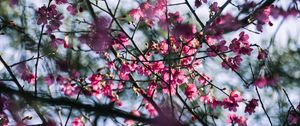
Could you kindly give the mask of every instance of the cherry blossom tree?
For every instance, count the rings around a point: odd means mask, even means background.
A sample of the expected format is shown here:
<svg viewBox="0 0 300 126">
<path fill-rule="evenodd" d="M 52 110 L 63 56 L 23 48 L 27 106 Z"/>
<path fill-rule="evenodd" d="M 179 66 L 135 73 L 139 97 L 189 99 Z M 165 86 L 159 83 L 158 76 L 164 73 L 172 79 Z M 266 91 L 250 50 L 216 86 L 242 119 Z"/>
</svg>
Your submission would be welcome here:
<svg viewBox="0 0 300 126">
<path fill-rule="evenodd" d="M 79 126 L 98 125 L 201 125 L 205 126 L 214 125 L 236 125 L 240 126 L 255 125 L 300 125 L 299 85 L 289 85 L 297 82 L 299 71 L 292 74 L 294 65 L 299 63 L 299 45 L 295 39 L 294 46 L 297 51 L 290 50 L 283 54 L 278 54 L 275 44 L 277 33 L 285 21 L 292 20 L 297 26 L 300 11 L 298 8 L 299 0 L 198 0 L 42 0 L 38 1 L 20 0 L 2 0 L 0 4 L 0 37 L 1 41 L 0 60 L 0 125 L 44 125 L 48 126 L 65 125 Z M 264 36 L 270 29 L 276 27 L 276 31 L 273 36 Z M 293 61 L 291 66 L 284 61 Z M 265 43 L 260 38 L 267 39 Z M 287 60 L 281 58 L 293 57 Z"/>
</svg>

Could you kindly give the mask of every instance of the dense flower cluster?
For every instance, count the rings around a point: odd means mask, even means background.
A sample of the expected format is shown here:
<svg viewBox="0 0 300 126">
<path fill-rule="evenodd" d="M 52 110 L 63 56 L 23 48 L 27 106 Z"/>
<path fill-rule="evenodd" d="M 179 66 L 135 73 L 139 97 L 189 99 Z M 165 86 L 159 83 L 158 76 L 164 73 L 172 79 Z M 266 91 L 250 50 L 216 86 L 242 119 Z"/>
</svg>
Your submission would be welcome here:
<svg viewBox="0 0 300 126">
<path fill-rule="evenodd" d="M 246 88 L 273 86 L 278 78 L 272 76 L 264 72 L 260 72 L 258 76 L 243 78 L 239 71 L 246 58 L 253 58 L 252 54 L 259 54 L 254 59 L 259 63 L 264 63 L 268 56 L 268 50 L 264 49 L 250 40 L 249 32 L 256 31 L 245 28 L 248 24 L 255 25 L 257 31 L 263 32 L 263 27 L 267 25 L 272 26 L 272 18 L 294 16 L 298 15 L 297 8 L 291 7 L 286 10 L 280 7 L 271 5 L 263 6 L 253 1 L 246 0 L 242 5 L 229 4 L 242 11 L 236 15 L 228 12 L 224 13 L 222 5 L 217 1 L 195 0 L 190 10 L 197 16 L 195 9 L 207 5 L 209 13 L 208 22 L 197 21 L 201 27 L 190 21 L 186 21 L 187 17 L 178 11 L 173 12 L 168 6 L 174 6 L 166 0 L 140 2 L 139 6 L 124 13 L 120 13 L 112 12 L 108 5 L 103 9 L 92 1 L 78 1 L 78 3 L 70 3 L 66 0 L 56 0 L 41 7 L 36 11 L 37 17 L 37 24 L 46 28 L 45 32 L 50 38 L 49 45 L 54 49 L 58 49 L 58 45 L 64 45 L 66 52 L 66 60 L 55 57 L 49 60 L 55 60 L 57 71 L 44 74 L 42 79 L 49 89 L 55 86 L 63 95 L 73 98 L 77 96 L 76 103 L 82 102 L 79 96 L 85 96 L 87 104 L 103 104 L 111 106 L 115 111 L 122 110 L 127 101 L 123 102 L 122 98 L 134 97 L 142 99 L 139 108 L 131 108 L 126 112 L 120 112 L 123 116 L 127 114 L 133 118 L 121 120 L 127 125 L 135 125 L 140 122 L 132 119 L 143 117 L 147 117 L 154 120 L 165 115 L 160 112 L 182 110 L 182 112 L 173 112 L 174 116 L 166 115 L 166 119 L 179 117 L 179 122 L 190 122 L 189 117 L 194 121 L 204 105 L 209 112 L 203 115 L 213 115 L 216 109 L 235 113 L 227 114 L 227 122 L 233 125 L 247 126 L 247 118 L 243 115 L 237 116 L 235 112 L 244 104 L 244 114 L 248 116 L 254 114 L 260 99 L 245 100 L 241 88 L 234 88 L 231 84 L 229 89 L 221 84 L 214 84 L 213 80 L 215 76 L 206 71 L 207 59 L 213 59 L 224 69 L 236 74 L 250 86 Z M 63 25 L 64 17 L 58 10 L 58 6 L 65 7 L 68 16 L 79 16 L 87 8 L 93 17 L 91 21 L 75 19 L 80 23 L 74 25 L 81 25 L 88 26 L 82 31 L 63 32 L 59 30 Z M 37 78 L 30 70 L 26 63 L 21 63 L 17 66 L 16 71 L 22 80 L 32 84 Z M 300 104 L 297 109 L 293 108 L 288 115 L 288 123 L 293 124 L 299 124 L 300 120 L 299 115 Z M 5 105 L 0 92 L 0 125 L 8 125 L 8 117 L 4 111 Z M 81 117 L 76 117 L 71 122 L 72 126 L 85 126 L 85 120 Z M 247 29 L 249 31 L 240 31 L 237 37 L 226 37 L 225 33 L 236 31 L 241 28 Z M 80 54 L 76 60 L 81 63 L 73 63 L 73 54 Z M 146 44 L 136 37 L 138 33 L 145 38 Z M 98 10 L 108 13 L 107 15 L 96 16 Z M 87 57 L 96 62 L 84 61 L 81 57 Z M 215 91 L 221 92 L 224 97 L 215 95 Z M 89 50 L 81 50 L 81 46 L 86 46 Z M 83 71 L 82 68 L 89 68 L 91 72 Z M 64 39 L 60 38 L 57 34 L 64 35 Z M 99 1 L 106 5 L 108 1 Z M 186 2 L 180 4 L 191 6 Z M 94 3 L 87 7 L 89 2 Z M 74 44 L 79 48 L 73 48 Z M 199 122 L 203 123 L 200 117 Z M 142 118 L 141 122 L 147 119 Z M 165 102 L 171 106 L 163 104 Z M 185 115 L 181 120 L 181 115 Z M 245 16 L 246 21 L 242 20 Z M 81 4 L 85 6 L 80 8 Z"/>
</svg>

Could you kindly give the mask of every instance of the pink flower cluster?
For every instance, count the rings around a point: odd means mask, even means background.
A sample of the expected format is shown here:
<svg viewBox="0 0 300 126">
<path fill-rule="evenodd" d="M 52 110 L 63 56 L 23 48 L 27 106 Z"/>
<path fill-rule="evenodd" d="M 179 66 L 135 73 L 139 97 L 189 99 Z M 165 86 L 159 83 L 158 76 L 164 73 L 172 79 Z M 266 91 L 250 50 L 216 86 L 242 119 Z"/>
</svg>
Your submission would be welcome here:
<svg viewBox="0 0 300 126">
<path fill-rule="evenodd" d="M 72 123 L 72 126 L 85 126 L 84 121 L 81 119 L 77 117 L 75 118 L 74 119 Z"/>
<path fill-rule="evenodd" d="M 227 117 L 227 123 L 231 123 L 232 125 L 237 124 L 239 125 L 237 126 L 247 126 L 247 121 L 246 123 L 247 119 L 247 118 L 243 116 L 238 116 L 235 114 L 229 114 Z"/>
<path fill-rule="evenodd" d="M 150 4 L 152 3 L 146 2 L 142 3 L 137 9 L 132 9 L 129 13 L 129 15 L 133 17 L 134 20 L 142 20 L 151 28 L 154 22 L 154 21 L 164 16 L 164 12 L 167 2 L 166 0 L 158 0 L 155 5 Z"/>
<path fill-rule="evenodd" d="M 245 114 L 246 112 L 249 113 L 249 115 L 250 115 L 255 112 L 255 109 L 258 105 L 258 99 L 251 99 L 251 101 L 249 101 L 246 105 L 245 110 Z"/>
<path fill-rule="evenodd" d="M 16 69 L 21 76 L 21 79 L 28 82 L 30 84 L 34 84 L 36 76 L 35 78 L 35 76 L 29 69 L 27 65 L 25 63 L 21 63 L 20 65 L 19 63 Z"/>
<path fill-rule="evenodd" d="M 109 48 L 112 44 L 112 39 L 109 32 L 109 25 L 111 21 L 109 18 L 103 16 L 98 18 L 97 18 L 90 27 L 90 32 L 79 37 L 79 39 L 81 42 L 86 44 L 91 47 L 91 49 L 97 52 L 102 52 Z"/>
<path fill-rule="evenodd" d="M 61 21 L 64 17 L 61 12 L 60 14 L 56 9 L 56 5 L 50 5 L 49 7 L 43 6 L 38 9 L 37 14 L 37 24 L 39 25 L 43 24 L 41 25 L 46 25 L 47 29 L 46 33 L 49 34 L 50 34 L 55 30 L 60 29 L 58 28 L 62 25 L 62 21 Z"/>
</svg>

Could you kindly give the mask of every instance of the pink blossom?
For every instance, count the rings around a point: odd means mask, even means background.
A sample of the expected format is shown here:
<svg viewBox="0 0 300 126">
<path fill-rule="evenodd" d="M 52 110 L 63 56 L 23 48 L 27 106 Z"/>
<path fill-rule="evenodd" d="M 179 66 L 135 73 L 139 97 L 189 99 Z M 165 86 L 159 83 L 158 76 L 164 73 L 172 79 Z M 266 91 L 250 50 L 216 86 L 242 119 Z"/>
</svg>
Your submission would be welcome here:
<svg viewBox="0 0 300 126">
<path fill-rule="evenodd" d="M 58 75 L 56 79 L 56 81 L 58 84 L 63 85 L 65 80 L 67 80 L 65 78 L 60 75 Z"/>
<path fill-rule="evenodd" d="M 70 83 L 67 83 L 62 86 L 62 91 L 63 91 L 65 95 L 72 96 L 76 95 L 79 91 L 77 87 L 74 87 L 76 86 Z"/>
<path fill-rule="evenodd" d="M 223 68 L 227 69 L 231 68 L 232 70 L 237 71 L 239 69 L 239 65 L 240 65 L 242 60 L 240 56 L 241 55 L 237 55 L 237 56 L 224 59 L 224 60 L 221 64 Z"/>
<path fill-rule="evenodd" d="M 57 46 L 58 44 L 61 45 L 63 44 L 65 48 L 66 46 L 66 41 L 65 40 L 60 38 L 56 38 L 54 35 L 50 35 L 51 40 L 50 43 L 51 47 L 55 49 L 59 48 Z"/>
<path fill-rule="evenodd" d="M 139 9 L 132 9 L 129 13 L 129 15 L 133 17 L 134 20 L 139 20 L 144 17 L 144 16 L 143 12 Z"/>
<path fill-rule="evenodd" d="M 30 71 L 28 67 L 25 63 L 21 63 L 20 65 L 19 63 L 16 69 L 18 72 L 19 74 L 20 72 L 21 78 L 22 80 L 26 81 L 30 84 L 34 84 L 35 82 L 35 78 L 36 78 L 34 74 Z"/>
<path fill-rule="evenodd" d="M 268 80 L 264 77 L 262 76 L 258 78 L 254 81 L 254 85 L 260 88 L 262 88 L 266 86 L 268 82 Z"/>
<path fill-rule="evenodd" d="M 25 80 L 30 84 L 34 84 L 35 80 L 35 78 L 36 78 L 34 74 L 29 71 L 25 71 L 27 72 L 22 73 L 21 79 Z"/>
<path fill-rule="evenodd" d="M 257 55 L 258 60 L 265 60 L 267 57 L 267 52 L 265 50 L 261 49 L 259 49 L 258 57 Z"/>
<path fill-rule="evenodd" d="M 158 116 L 158 112 L 156 110 L 153 106 L 152 104 L 148 103 L 147 103 L 145 107 L 145 108 L 149 113 L 151 117 L 155 117 Z"/>
<path fill-rule="evenodd" d="M 117 86 L 118 92 L 121 92 L 124 88 L 124 87 L 123 83 L 119 83 Z"/>
<path fill-rule="evenodd" d="M 238 126 L 247 126 L 246 120 L 247 122 L 247 120 L 248 119 L 243 116 L 239 116 L 239 117 L 235 114 L 228 114 L 227 119 L 227 123 L 236 124 L 237 122 Z"/>
<path fill-rule="evenodd" d="M 129 75 L 131 71 L 130 66 L 129 64 L 123 63 L 122 63 L 119 75 L 120 79 L 125 80 L 129 80 Z"/>
<path fill-rule="evenodd" d="M 45 78 L 44 76 L 44 80 L 47 85 L 50 86 L 54 83 L 54 76 L 52 74 L 48 74 Z"/>
<path fill-rule="evenodd" d="M 222 102 L 217 100 L 216 99 L 214 96 L 210 96 L 210 94 L 206 94 L 208 95 L 204 95 L 200 96 L 200 99 L 203 103 L 204 101 L 204 104 L 210 105 L 211 109 L 215 110 L 214 109 L 218 106 L 221 106 L 222 104 Z"/>
<path fill-rule="evenodd" d="M 185 65 L 189 66 L 193 61 L 194 57 L 190 57 L 192 56 L 185 58 L 180 59 L 182 60 L 180 61 L 181 65 Z"/>
<path fill-rule="evenodd" d="M 112 91 L 111 84 L 108 82 L 106 82 L 106 84 L 103 88 L 103 90 L 102 88 L 104 96 L 112 96 Z"/>
<path fill-rule="evenodd" d="M 67 11 L 72 15 L 75 16 L 78 12 L 75 6 L 71 4 L 67 7 Z"/>
<path fill-rule="evenodd" d="M 210 6 L 210 10 L 216 13 L 219 11 L 218 3 L 216 2 L 212 2 L 214 3 Z"/>
<path fill-rule="evenodd" d="M 262 32 L 262 26 L 267 23 L 271 24 L 270 19 L 269 21 L 269 17 L 271 13 L 271 7 L 269 6 L 266 7 L 258 11 L 256 15 L 257 22 L 256 26 L 257 30 Z"/>
<path fill-rule="evenodd" d="M 210 45 L 210 46 L 207 50 L 207 55 L 211 57 L 214 57 L 218 55 L 217 53 L 221 53 L 226 51 L 229 49 L 227 48 L 229 47 L 225 46 L 226 42 L 227 41 L 223 40 L 218 43 L 214 45 Z"/>
<path fill-rule="evenodd" d="M 177 11 L 174 13 L 168 13 L 169 18 L 168 18 L 170 21 L 171 22 L 174 24 L 177 23 L 182 23 L 183 19 L 180 15 L 181 14 Z"/>
<path fill-rule="evenodd" d="M 155 97 L 154 95 L 156 91 L 157 84 L 154 82 L 150 82 L 152 83 L 148 84 L 147 88 L 147 92 L 146 93 L 148 97 L 150 97 L 154 96 Z"/>
<path fill-rule="evenodd" d="M 207 3 L 207 0 L 195 0 L 195 7 L 197 7 L 197 8 L 201 6 L 202 4 L 202 2 Z"/>
<path fill-rule="evenodd" d="M 154 62 L 152 66 L 151 67 L 152 71 L 156 73 L 163 71 L 164 67 L 165 67 L 163 62 L 161 61 L 157 62 Z"/>
<path fill-rule="evenodd" d="M 237 101 L 232 100 L 228 98 L 224 98 L 223 103 L 224 109 L 227 109 L 227 107 L 229 111 L 233 111 L 236 112 L 237 111 L 237 107 L 239 106 L 237 102 Z"/>
<path fill-rule="evenodd" d="M 163 54 L 167 54 L 168 50 L 168 46 L 169 47 L 166 41 L 163 41 L 159 43 L 159 49 L 160 51 L 159 52 Z"/>
<path fill-rule="evenodd" d="M 205 74 L 201 74 L 198 80 L 200 84 L 207 85 L 207 83 L 210 79 L 210 77 Z"/>
<path fill-rule="evenodd" d="M 246 32 L 242 32 L 239 34 L 239 38 L 238 39 L 236 38 L 232 40 L 230 45 L 229 48 L 234 52 L 237 54 L 249 55 L 250 56 L 253 49 L 250 46 L 249 41 L 248 43 L 249 37 L 249 35 L 247 34 L 244 33 Z"/>
<path fill-rule="evenodd" d="M 118 34 L 118 38 L 114 41 L 114 46 L 118 49 L 125 49 L 123 48 L 129 45 L 129 44 L 127 36 L 125 34 L 121 32 L 121 33 Z"/>
<path fill-rule="evenodd" d="M 234 16 L 233 17 L 230 13 L 226 13 L 228 14 L 218 16 L 214 21 L 206 30 L 207 35 L 219 36 L 223 34 L 224 31 L 232 31 L 237 29 L 241 27 L 240 23 L 237 22 Z"/>
<path fill-rule="evenodd" d="M 101 74 L 93 74 L 90 78 L 89 76 L 89 80 L 90 80 L 92 85 L 98 85 L 99 83 L 103 78 Z"/>
<path fill-rule="evenodd" d="M 85 125 L 82 119 L 81 119 L 77 117 L 75 118 L 74 119 L 72 123 L 72 126 L 85 126 Z"/>
<path fill-rule="evenodd" d="M 198 90 L 196 86 L 197 85 L 195 85 L 191 83 L 190 84 L 189 83 L 185 89 L 185 94 L 189 100 L 191 100 L 195 99 L 196 96 L 197 98 L 198 94 Z"/>
<path fill-rule="evenodd" d="M 252 99 L 252 100 L 247 103 L 246 102 L 245 113 L 248 112 L 249 114 L 250 115 L 255 112 L 255 109 L 258 105 L 258 99 Z"/>
<path fill-rule="evenodd" d="M 235 90 L 231 92 L 229 96 L 230 99 L 234 101 L 239 102 L 242 100 L 241 93 L 238 91 Z"/>
<path fill-rule="evenodd" d="M 300 123 L 300 119 L 299 115 L 295 112 L 290 112 L 290 114 L 288 116 L 288 120 L 289 124 L 294 125 Z"/>
</svg>

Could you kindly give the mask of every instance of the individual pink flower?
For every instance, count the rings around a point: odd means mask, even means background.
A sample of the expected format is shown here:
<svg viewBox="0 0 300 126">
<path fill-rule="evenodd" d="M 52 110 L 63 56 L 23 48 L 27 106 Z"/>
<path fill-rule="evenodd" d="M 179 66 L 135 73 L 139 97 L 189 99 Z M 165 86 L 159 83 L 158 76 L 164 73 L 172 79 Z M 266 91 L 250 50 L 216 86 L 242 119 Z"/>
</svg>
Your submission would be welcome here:
<svg viewBox="0 0 300 126">
<path fill-rule="evenodd" d="M 72 84 L 68 82 L 69 83 L 64 83 L 66 84 L 62 85 L 62 91 L 63 91 L 65 95 L 70 96 L 78 95 L 76 94 L 79 92 L 78 88 L 74 85 L 72 85 Z"/>
<path fill-rule="evenodd" d="M 166 41 L 163 41 L 159 43 L 159 52 L 163 54 L 167 54 L 168 52 L 169 45 L 168 45 Z"/>
<path fill-rule="evenodd" d="M 61 85 L 63 85 L 64 84 L 66 79 L 60 75 L 59 74 L 56 78 L 56 82 Z"/>
<path fill-rule="evenodd" d="M 188 40 L 191 40 L 196 32 L 197 30 L 196 31 L 196 27 L 195 25 L 187 24 L 176 24 L 171 30 L 171 34 L 175 36 L 176 37 L 182 37 Z"/>
<path fill-rule="evenodd" d="M 201 5 L 204 3 L 202 2 L 207 3 L 207 0 L 195 0 L 195 7 L 197 7 L 197 8 L 201 6 Z"/>
<path fill-rule="evenodd" d="M 260 60 L 261 61 L 266 59 L 267 57 L 267 52 L 265 50 L 261 49 L 259 49 L 259 52 L 257 57 L 259 61 Z"/>
<path fill-rule="evenodd" d="M 235 90 L 231 92 L 229 96 L 230 99 L 234 101 L 239 102 L 242 100 L 241 93 L 238 91 Z"/>
<path fill-rule="evenodd" d="M 97 52 L 102 52 L 106 51 L 106 49 L 110 48 L 113 42 L 112 43 L 112 39 L 109 33 L 109 29 L 108 28 L 111 21 L 109 18 L 103 16 L 98 18 L 97 18 L 92 24 L 90 28 L 90 32 L 79 37 L 79 39 L 82 43 L 86 43 L 91 49 Z"/>
<path fill-rule="evenodd" d="M 152 104 L 148 103 L 147 103 L 145 107 L 145 108 L 149 113 L 151 117 L 155 117 L 158 116 L 158 112 L 156 110 L 153 106 Z"/>
<path fill-rule="evenodd" d="M 207 55 L 211 57 L 214 57 L 218 55 L 217 53 L 221 53 L 227 51 L 228 49 L 228 48 L 226 45 L 225 47 L 226 41 L 224 40 L 223 40 L 218 43 L 213 45 L 209 45 L 211 46 L 207 49 Z"/>
<path fill-rule="evenodd" d="M 129 15 L 133 17 L 134 20 L 139 20 L 144 17 L 144 16 L 143 12 L 139 9 L 132 9 L 129 13 Z"/>
<path fill-rule="evenodd" d="M 98 85 L 99 83 L 103 78 L 101 74 L 93 74 L 90 78 L 89 76 L 89 80 L 90 80 L 92 85 Z"/>
<path fill-rule="evenodd" d="M 73 119 L 75 120 L 72 121 L 72 126 L 85 126 L 85 125 L 82 119 L 81 119 L 77 117 Z"/>
<path fill-rule="evenodd" d="M 66 47 L 66 41 L 65 40 L 60 38 L 56 38 L 54 35 L 50 35 L 51 40 L 50 43 L 51 47 L 55 49 L 59 48 L 58 47 L 57 45 L 64 45 L 65 49 Z"/>
<path fill-rule="evenodd" d="M 292 125 L 299 124 L 300 122 L 300 116 L 295 112 L 293 111 L 289 113 L 288 118 L 288 123 Z"/>
<path fill-rule="evenodd" d="M 183 58 L 181 59 L 180 62 L 181 65 L 189 66 L 193 61 L 194 57 L 190 56 L 191 57 Z"/>
<path fill-rule="evenodd" d="M 247 103 L 246 104 L 245 111 L 243 112 L 247 113 L 246 112 L 250 114 L 248 115 L 250 115 L 255 112 L 255 109 L 258 105 L 258 99 L 253 99 Z"/>
<path fill-rule="evenodd" d="M 130 66 L 129 64 L 123 63 L 122 62 L 119 74 L 120 79 L 125 80 L 129 80 L 129 75 L 131 71 Z"/>
<path fill-rule="evenodd" d="M 114 42 L 114 47 L 116 47 L 118 49 L 125 49 L 123 48 L 129 45 L 128 39 L 129 40 L 127 36 L 122 32 L 120 33 L 119 33 L 117 38 Z"/>
<path fill-rule="evenodd" d="M 218 3 L 216 2 L 212 2 L 214 3 L 210 6 L 210 10 L 214 12 L 215 13 L 217 13 L 219 10 Z"/>
<path fill-rule="evenodd" d="M 271 7 L 269 6 L 266 7 L 260 10 L 256 13 L 257 24 L 256 25 L 257 30 L 262 32 L 262 26 L 267 23 L 270 24 L 272 24 L 269 19 L 269 17 L 271 13 Z"/>
<path fill-rule="evenodd" d="M 67 8 L 67 10 L 71 15 L 75 16 L 78 12 L 77 9 L 74 5 L 70 4 L 69 5 Z"/>
<path fill-rule="evenodd" d="M 249 41 L 249 35 L 247 34 L 244 33 L 246 32 L 242 32 L 239 34 L 239 38 L 236 38 L 232 40 L 230 45 L 229 46 L 230 49 L 234 52 L 239 55 L 239 54 L 248 55 L 250 56 L 253 49 L 251 48 L 248 39 Z"/>
<path fill-rule="evenodd" d="M 204 86 L 207 85 L 208 81 L 210 81 L 210 77 L 209 76 L 205 74 L 201 74 L 198 80 L 200 84 L 203 84 Z"/>
<path fill-rule="evenodd" d="M 228 114 L 227 117 L 227 123 L 236 124 L 238 124 L 238 126 L 247 126 L 247 123 L 246 122 L 247 120 L 248 119 L 243 116 L 239 116 L 239 117 L 235 114 Z"/>
<path fill-rule="evenodd" d="M 162 71 L 163 71 L 164 67 L 165 67 L 163 62 L 161 61 L 157 62 L 154 62 L 152 66 L 151 67 L 152 71 L 156 73 L 158 73 Z"/>
<path fill-rule="evenodd" d="M 112 96 L 112 88 L 110 83 L 108 82 L 106 82 L 106 85 L 102 88 L 103 92 L 104 97 L 105 96 L 109 96 L 107 97 Z"/>
<path fill-rule="evenodd" d="M 120 92 L 124 89 L 124 87 L 123 83 L 118 83 L 117 88 L 119 93 Z"/>
<path fill-rule="evenodd" d="M 208 95 L 204 95 L 200 96 L 200 100 L 203 102 L 205 103 L 203 104 L 210 105 L 211 109 L 213 109 L 213 110 L 218 106 L 222 106 L 222 102 L 217 100 L 216 99 L 214 96 L 210 96 L 210 94 L 206 94 Z"/>
<path fill-rule="evenodd" d="M 239 106 L 237 102 L 237 101 L 232 100 L 228 98 L 224 98 L 223 103 L 224 109 L 229 109 L 227 110 L 236 112 L 237 111 L 237 107 Z"/>
<path fill-rule="evenodd" d="M 36 78 L 34 74 L 30 71 L 28 67 L 25 63 L 21 63 L 20 65 L 19 63 L 16 69 L 20 75 L 21 79 L 28 82 L 30 84 L 34 84 L 35 82 L 35 78 Z"/>
<path fill-rule="evenodd" d="M 48 74 L 45 78 L 44 76 L 44 80 L 47 85 L 50 86 L 54 83 L 54 79 L 55 80 L 53 75 L 52 74 Z"/>
<path fill-rule="evenodd" d="M 180 15 L 181 14 L 177 11 L 174 13 L 168 13 L 169 18 L 168 18 L 170 21 L 171 22 L 174 24 L 177 23 L 182 23 L 183 19 Z"/>
<path fill-rule="evenodd" d="M 36 78 L 34 74 L 29 71 L 25 71 L 27 72 L 22 73 L 21 79 L 25 80 L 30 84 L 34 84 L 35 82 L 35 78 Z"/>
<path fill-rule="evenodd" d="M 176 85 L 180 85 L 184 83 L 187 83 L 188 81 L 188 79 L 183 70 L 176 70 L 172 76 L 174 80 Z M 168 83 L 168 80 L 167 81 Z"/>
<path fill-rule="evenodd" d="M 191 100 L 196 99 L 194 98 L 198 96 L 198 90 L 195 84 L 190 83 L 190 85 L 189 83 L 185 89 L 185 94 L 189 100 Z"/>
<path fill-rule="evenodd" d="M 242 59 L 239 54 L 238 56 L 237 54 L 237 56 L 224 59 L 224 60 L 221 64 L 223 68 L 227 69 L 231 69 L 235 71 L 237 71 L 239 69 L 239 65 L 241 64 Z"/>
<path fill-rule="evenodd" d="M 156 97 L 154 95 L 156 91 L 157 84 L 154 82 L 150 82 L 152 83 L 148 84 L 147 88 L 147 92 L 146 93 L 148 97 Z"/>
<path fill-rule="evenodd" d="M 267 78 L 263 77 L 265 76 L 261 76 L 259 77 L 254 81 L 254 85 L 260 88 L 262 88 L 266 86 L 268 82 Z"/>
<path fill-rule="evenodd" d="M 213 99 L 213 97 L 212 97 L 208 94 L 206 95 L 204 95 L 200 96 L 200 100 L 206 104 L 208 104 L 212 103 Z"/>
</svg>

